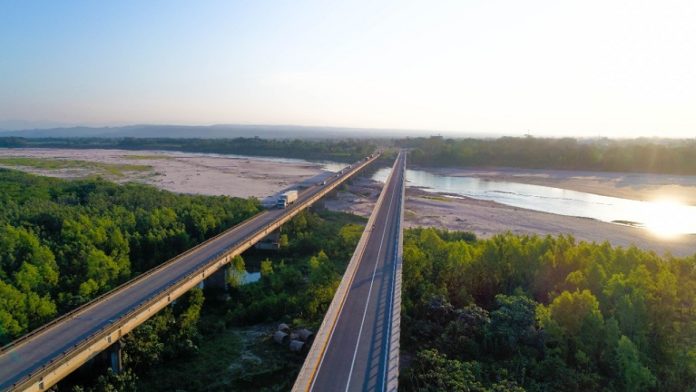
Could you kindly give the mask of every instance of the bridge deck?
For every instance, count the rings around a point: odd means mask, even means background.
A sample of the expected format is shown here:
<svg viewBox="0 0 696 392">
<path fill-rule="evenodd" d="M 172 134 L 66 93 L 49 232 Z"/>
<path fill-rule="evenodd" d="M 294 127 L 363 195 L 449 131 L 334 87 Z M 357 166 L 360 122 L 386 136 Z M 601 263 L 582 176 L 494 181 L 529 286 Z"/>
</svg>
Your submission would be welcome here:
<svg viewBox="0 0 696 392">
<path fill-rule="evenodd" d="M 334 176 L 323 185 L 314 185 L 303 191 L 295 204 L 286 209 L 265 211 L 194 248 L 116 289 L 108 294 L 13 343 L 0 350 L 0 390 L 17 389 L 27 389 L 40 390 L 49 387 L 95 353 L 90 351 L 88 355 L 79 355 L 95 348 L 89 344 L 106 338 L 110 340 L 114 330 L 118 331 L 116 339 L 144 321 L 154 313 L 143 310 L 158 300 L 165 305 L 186 291 L 175 290 L 179 285 L 186 289 L 205 278 L 205 272 L 222 265 L 221 260 L 246 249 L 266 233 L 304 209 L 376 159 L 376 154 L 373 159 L 359 163 L 339 176 Z M 56 374 L 57 366 L 65 366 L 64 374 Z M 122 325 L 124 330 L 118 330 Z"/>
<path fill-rule="evenodd" d="M 398 361 L 398 333 L 394 339 L 392 332 L 399 312 L 394 312 L 395 290 L 400 289 L 398 269 L 400 265 L 401 233 L 404 178 L 405 154 L 401 153 L 395 163 L 392 173 L 383 190 L 383 194 L 370 221 L 375 223 L 373 227 L 368 227 L 368 237 L 357 265 L 335 323 L 315 370 L 306 363 L 302 372 L 311 372 L 313 376 L 306 380 L 301 373 L 294 390 L 330 391 L 381 391 L 396 388 L 396 381 L 391 379 L 398 376 L 398 366 L 389 362 Z"/>
</svg>

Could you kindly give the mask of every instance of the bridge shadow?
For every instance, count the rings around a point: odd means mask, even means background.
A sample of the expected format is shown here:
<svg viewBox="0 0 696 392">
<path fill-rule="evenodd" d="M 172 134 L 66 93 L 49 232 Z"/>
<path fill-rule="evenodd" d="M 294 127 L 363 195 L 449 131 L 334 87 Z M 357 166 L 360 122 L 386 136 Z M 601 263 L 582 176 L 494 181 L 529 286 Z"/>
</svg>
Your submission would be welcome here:
<svg viewBox="0 0 696 392">
<path fill-rule="evenodd" d="M 390 297 L 389 293 L 392 281 L 391 274 L 392 263 L 389 263 L 379 269 L 380 285 L 379 292 L 377 293 L 376 314 L 372 327 L 373 332 L 370 340 L 369 355 L 366 365 L 366 372 L 362 388 L 365 391 L 375 391 L 384 389 L 385 378 L 383 380 L 384 369 L 386 365 L 384 362 L 384 355 L 387 343 L 390 338 L 390 334 L 388 330 L 388 321 L 389 301 Z"/>
</svg>

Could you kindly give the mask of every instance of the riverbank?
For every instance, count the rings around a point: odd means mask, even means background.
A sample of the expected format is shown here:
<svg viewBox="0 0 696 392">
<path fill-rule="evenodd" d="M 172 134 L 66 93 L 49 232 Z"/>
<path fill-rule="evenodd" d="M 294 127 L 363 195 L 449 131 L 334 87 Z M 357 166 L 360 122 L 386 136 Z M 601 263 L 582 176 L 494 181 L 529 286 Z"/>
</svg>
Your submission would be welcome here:
<svg viewBox="0 0 696 392">
<path fill-rule="evenodd" d="M 666 199 L 675 200 L 685 204 L 696 205 L 696 176 L 632 173 L 529 169 L 509 168 L 417 168 L 434 174 L 446 176 L 479 178 L 484 180 L 521 183 L 566 189 L 606 196 L 643 201 L 650 201 Z"/>
<path fill-rule="evenodd" d="M 548 235 L 569 234 L 579 240 L 594 242 L 609 241 L 612 245 L 626 247 L 634 245 L 640 248 L 654 251 L 659 254 L 670 253 L 676 256 L 688 256 L 696 253 L 696 235 L 687 235 L 670 238 L 660 237 L 645 229 L 603 222 L 587 218 L 566 216 L 540 212 L 503 205 L 495 202 L 463 198 L 454 198 L 434 195 L 415 189 L 408 189 L 407 193 L 406 216 L 406 227 L 427 226 L 474 232 L 479 237 L 486 238 L 499 233 L 508 231 L 514 234 L 529 234 Z"/>
<path fill-rule="evenodd" d="M 488 238 L 499 233 L 551 235 L 570 234 L 578 240 L 600 243 L 606 241 L 615 246 L 627 247 L 632 245 L 661 254 L 670 253 L 676 256 L 688 256 L 696 253 L 696 235 L 667 238 L 659 237 L 645 229 L 603 222 L 591 219 L 559 215 L 512 207 L 494 202 L 465 198 L 453 198 L 443 194 L 431 193 L 415 188 L 406 189 L 405 227 L 432 227 L 473 232 L 480 238 Z M 378 182 L 363 178 L 359 178 L 350 185 L 347 191 L 341 192 L 334 198 L 325 201 L 325 206 L 332 210 L 348 212 L 363 216 L 369 216 L 381 186 Z"/>
<path fill-rule="evenodd" d="M 94 167 L 86 165 L 64 168 L 48 169 L 37 167 L 13 167 L 29 172 L 53 177 L 72 178 L 101 175 L 120 183 L 132 181 L 149 184 L 159 188 L 182 193 L 265 198 L 298 183 L 312 182 L 326 174 L 320 164 L 293 160 L 275 160 L 271 158 L 251 158 L 205 154 L 155 151 L 56 149 L 0 149 L 0 157 L 22 157 L 51 160 L 94 162 Z M 518 234 L 532 234 L 547 235 L 570 234 L 580 240 L 602 242 L 606 240 L 614 245 L 625 246 L 634 245 L 660 253 L 670 252 L 675 255 L 690 255 L 696 253 L 696 236 L 661 238 L 644 229 L 602 222 L 590 219 L 566 216 L 534 211 L 508 206 L 494 202 L 464 198 L 452 198 L 408 187 L 405 217 L 407 227 L 428 226 L 473 232 L 483 238 L 507 231 Z M 513 169 L 431 169 L 435 174 L 475 177 L 497 181 L 508 181 L 541 185 L 638 200 L 651 200 L 669 195 L 684 202 L 696 205 L 696 176 L 681 176 Z M 323 204 L 329 209 L 368 217 L 381 188 L 381 184 L 368 178 L 358 176 L 345 191 L 338 192 L 334 198 L 326 199 Z M 105 165 L 121 165 L 117 176 L 99 171 Z M 126 170 L 131 166 L 139 170 Z"/>
<path fill-rule="evenodd" d="M 178 193 L 233 196 L 242 198 L 253 197 L 262 199 L 304 181 L 309 181 L 323 172 L 321 164 L 290 160 L 275 160 L 271 158 L 251 158 L 206 154 L 156 151 L 137 151 L 94 149 L 4 149 L 0 150 L 0 158 L 21 157 L 36 160 L 23 165 L 14 165 L 2 164 L 0 167 L 12 168 L 40 175 L 62 178 L 81 178 L 98 175 L 118 183 L 135 182 L 147 184 Z M 120 170 L 117 174 L 104 169 L 110 165 L 117 167 L 136 167 L 140 170 Z M 71 161 L 71 165 L 59 164 Z"/>
</svg>

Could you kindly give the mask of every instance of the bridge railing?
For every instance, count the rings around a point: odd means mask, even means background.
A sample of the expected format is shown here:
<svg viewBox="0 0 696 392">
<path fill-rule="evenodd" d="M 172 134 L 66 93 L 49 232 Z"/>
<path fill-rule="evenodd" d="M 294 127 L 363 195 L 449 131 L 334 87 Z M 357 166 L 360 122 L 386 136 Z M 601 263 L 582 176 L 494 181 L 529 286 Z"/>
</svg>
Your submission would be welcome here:
<svg viewBox="0 0 696 392">
<path fill-rule="evenodd" d="M 402 173 L 399 196 L 400 203 L 399 220 L 397 224 L 398 235 L 395 255 L 396 258 L 394 266 L 391 307 L 391 315 L 389 329 L 389 338 L 387 348 L 385 366 L 387 367 L 386 372 L 385 390 L 389 392 L 396 392 L 398 389 L 398 384 L 400 353 L 401 302 L 402 278 L 403 256 L 403 230 L 402 226 L 404 221 L 405 187 L 405 173 Z M 407 155 L 404 153 L 404 168 L 406 165 L 406 161 Z"/>
<path fill-rule="evenodd" d="M 350 288 L 354 279 L 360 261 L 363 255 L 379 210 L 383 204 L 386 196 L 385 190 L 398 164 L 398 159 L 392 168 L 392 172 L 386 182 L 375 205 L 361 237 L 350 260 L 322 322 L 315 336 L 314 341 L 292 388 L 292 392 L 302 392 L 310 390 L 330 340 Z"/>
</svg>

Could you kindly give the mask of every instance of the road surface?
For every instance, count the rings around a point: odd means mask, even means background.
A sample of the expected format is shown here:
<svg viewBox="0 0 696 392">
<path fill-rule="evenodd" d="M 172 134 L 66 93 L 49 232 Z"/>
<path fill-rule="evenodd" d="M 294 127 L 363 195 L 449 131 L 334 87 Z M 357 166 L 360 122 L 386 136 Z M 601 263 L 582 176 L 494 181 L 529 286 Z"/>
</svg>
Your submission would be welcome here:
<svg viewBox="0 0 696 392">
<path fill-rule="evenodd" d="M 402 191 L 404 177 L 405 153 L 400 153 L 397 159 L 394 171 L 384 188 L 385 197 L 375 220 L 375 224 L 360 261 L 346 298 L 311 386 L 311 391 L 384 391 L 386 387 L 390 333 L 392 322 L 391 318 L 397 255 L 400 238 Z"/>
</svg>

